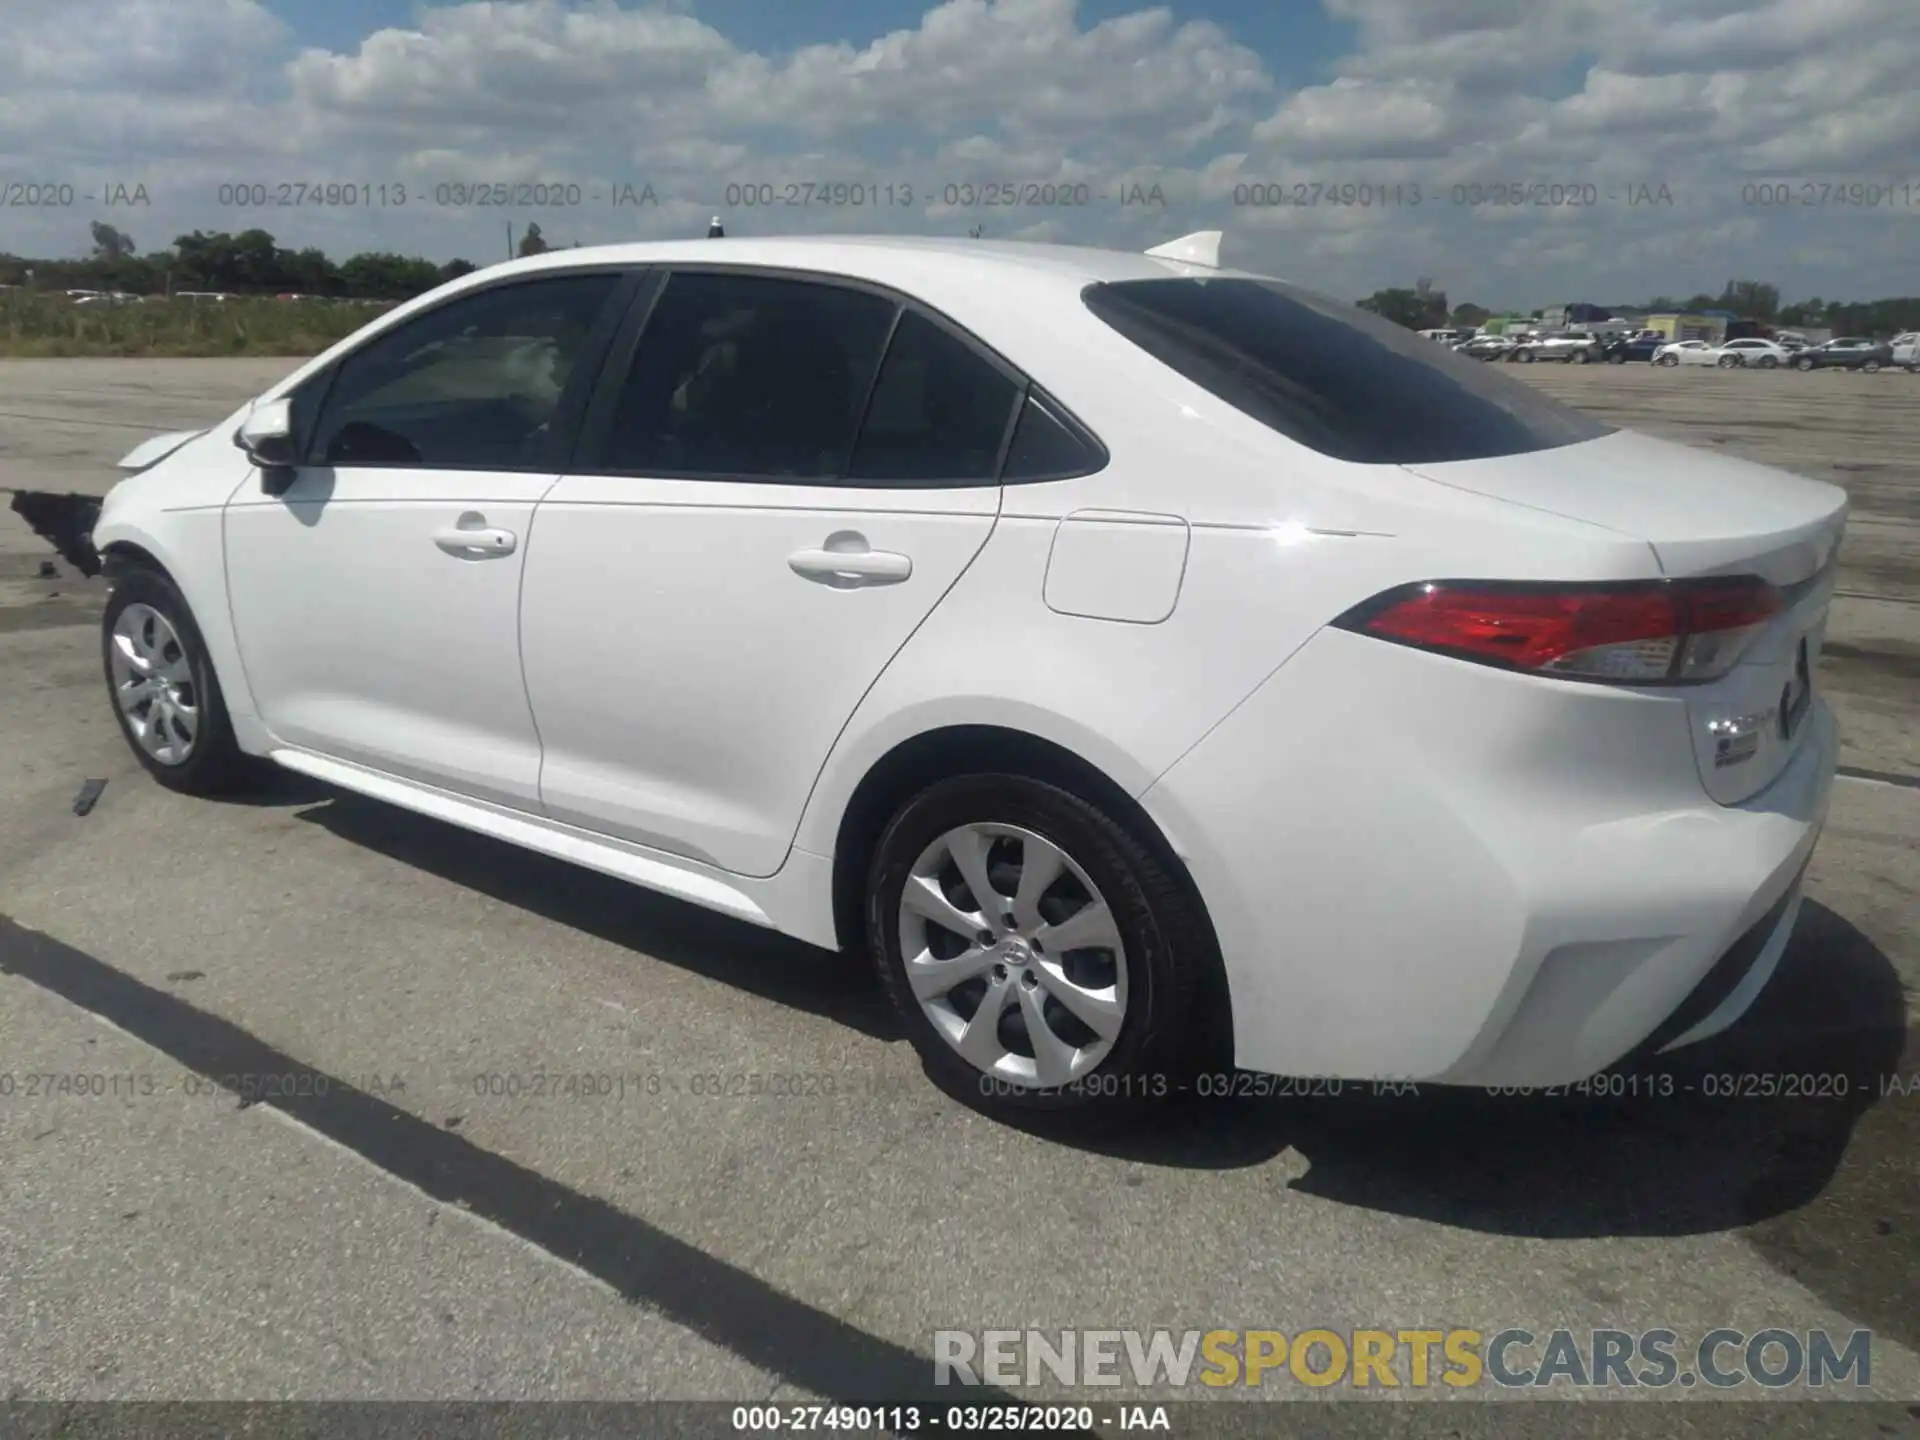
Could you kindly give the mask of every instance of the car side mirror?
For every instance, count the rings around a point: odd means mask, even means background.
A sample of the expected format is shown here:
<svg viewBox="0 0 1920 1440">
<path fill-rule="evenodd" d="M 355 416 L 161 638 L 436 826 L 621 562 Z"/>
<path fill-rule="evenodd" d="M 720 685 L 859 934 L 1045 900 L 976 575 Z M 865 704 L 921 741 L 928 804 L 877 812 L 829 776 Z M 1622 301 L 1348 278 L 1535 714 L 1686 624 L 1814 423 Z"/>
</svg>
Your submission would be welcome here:
<svg viewBox="0 0 1920 1440">
<path fill-rule="evenodd" d="M 282 494 L 292 482 L 298 457 L 290 399 L 281 399 L 257 405 L 242 424 L 235 436 L 235 444 L 244 451 L 261 472 L 263 491 L 269 494 Z"/>
</svg>

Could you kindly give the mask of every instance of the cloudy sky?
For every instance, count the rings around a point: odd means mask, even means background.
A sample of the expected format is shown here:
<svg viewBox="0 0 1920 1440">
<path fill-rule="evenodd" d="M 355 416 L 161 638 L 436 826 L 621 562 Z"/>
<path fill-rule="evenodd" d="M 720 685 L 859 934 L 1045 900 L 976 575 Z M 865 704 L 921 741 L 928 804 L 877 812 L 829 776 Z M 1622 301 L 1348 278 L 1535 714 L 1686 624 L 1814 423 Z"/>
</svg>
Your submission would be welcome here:
<svg viewBox="0 0 1920 1440">
<path fill-rule="evenodd" d="M 1867 298 L 1920 292 L 1920 0 L 1183 0 L 1153 9 L 1113 0 L 595 0 L 6 0 L 0 98 L 0 252 L 81 254 L 90 220 L 106 218 L 151 250 L 189 229 L 267 228 L 283 244 L 493 260 L 529 220 L 560 244 L 699 233 L 717 211 L 733 233 L 809 230 L 939 232 L 1144 247 L 1197 228 L 1224 228 L 1228 262 L 1287 276 L 1350 298 L 1427 275 L 1456 301 L 1527 306 L 1715 291 L 1730 277 L 1772 280 L 1790 297 Z M 546 185 L 544 208 L 484 208 L 460 186 Z"/>
</svg>

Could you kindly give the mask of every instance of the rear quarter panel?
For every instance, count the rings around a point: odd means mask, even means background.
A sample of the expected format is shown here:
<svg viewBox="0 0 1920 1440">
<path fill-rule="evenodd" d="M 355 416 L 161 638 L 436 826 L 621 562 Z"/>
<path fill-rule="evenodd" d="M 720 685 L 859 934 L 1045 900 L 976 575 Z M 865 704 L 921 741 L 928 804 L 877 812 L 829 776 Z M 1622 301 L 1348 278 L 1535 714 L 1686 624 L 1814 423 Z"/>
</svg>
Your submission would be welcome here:
<svg viewBox="0 0 1920 1440">
<path fill-rule="evenodd" d="M 843 809 L 860 780 L 889 750 L 923 732 L 956 725 L 1004 726 L 1057 743 L 1094 765 L 1129 793 L 1140 795 L 1327 623 L 1365 598 L 1412 579 L 1483 574 L 1518 578 L 1646 578 L 1659 573 L 1646 544 L 1579 522 L 1431 484 L 1397 467 L 1346 466 L 1303 450 L 1238 416 L 1204 416 L 1183 401 L 1156 436 L 1150 404 L 1130 420 L 1079 410 L 1114 452 L 1108 469 L 1080 479 L 1006 487 L 1001 517 L 978 559 L 898 654 L 856 709 L 821 772 L 795 841 L 805 851 L 830 856 Z M 1139 513 L 1139 524 L 1166 529 L 1169 515 L 1187 522 L 1185 566 L 1169 613 L 1153 622 L 1064 613 L 1046 603 L 1047 575 L 1062 521 L 1090 510 Z M 1115 540 L 1116 564 L 1131 548 Z"/>
</svg>

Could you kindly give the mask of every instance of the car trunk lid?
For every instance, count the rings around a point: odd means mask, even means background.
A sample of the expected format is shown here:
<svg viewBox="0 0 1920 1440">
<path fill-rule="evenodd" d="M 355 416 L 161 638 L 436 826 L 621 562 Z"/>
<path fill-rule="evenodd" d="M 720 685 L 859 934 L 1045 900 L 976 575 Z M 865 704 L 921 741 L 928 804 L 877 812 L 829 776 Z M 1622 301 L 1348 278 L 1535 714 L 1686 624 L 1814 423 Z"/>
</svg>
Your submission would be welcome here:
<svg viewBox="0 0 1920 1440">
<path fill-rule="evenodd" d="M 1432 482 L 1584 521 L 1644 540 L 1668 577 L 1757 574 L 1779 588 L 1787 604 L 1726 677 L 1684 692 L 1703 782 L 1714 799 L 1730 805 L 1753 797 L 1784 769 L 1810 728 L 1808 684 L 1818 661 L 1848 504 L 1844 490 L 1737 458 L 1624 430 L 1581 444 L 1511 456 L 1405 467 Z"/>
</svg>

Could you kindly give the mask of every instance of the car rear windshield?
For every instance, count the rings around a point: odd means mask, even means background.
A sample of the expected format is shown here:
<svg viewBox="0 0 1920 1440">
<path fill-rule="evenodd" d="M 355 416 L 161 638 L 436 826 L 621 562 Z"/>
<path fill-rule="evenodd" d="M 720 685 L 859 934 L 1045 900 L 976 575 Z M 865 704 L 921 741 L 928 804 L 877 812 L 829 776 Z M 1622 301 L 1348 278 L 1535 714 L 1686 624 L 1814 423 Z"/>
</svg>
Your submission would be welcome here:
<svg viewBox="0 0 1920 1440">
<path fill-rule="evenodd" d="M 1094 284 L 1083 295 L 1093 314 L 1170 368 L 1287 437 L 1330 457 L 1362 463 L 1415 465 L 1488 458 L 1548 450 L 1604 436 L 1614 428 L 1550 399 L 1527 382 L 1499 373 L 1499 366 L 1464 357 L 1380 316 L 1282 282 L 1232 277 L 1155 279 Z"/>
</svg>

